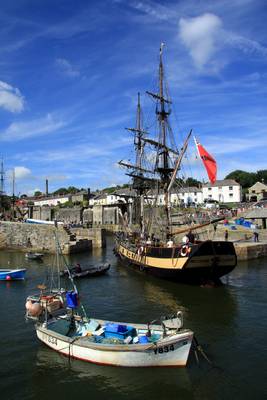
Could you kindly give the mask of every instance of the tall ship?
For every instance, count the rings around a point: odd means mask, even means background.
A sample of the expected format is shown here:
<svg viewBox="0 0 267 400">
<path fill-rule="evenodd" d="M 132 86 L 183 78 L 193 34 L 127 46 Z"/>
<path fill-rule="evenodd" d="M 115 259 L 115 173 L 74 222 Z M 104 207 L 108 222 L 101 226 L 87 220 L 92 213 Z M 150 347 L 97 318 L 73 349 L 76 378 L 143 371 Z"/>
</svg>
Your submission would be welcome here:
<svg viewBox="0 0 267 400">
<path fill-rule="evenodd" d="M 160 48 L 157 93 L 146 92 L 155 104 L 156 123 L 153 127 L 157 126 L 157 134 L 153 136 L 144 128 L 139 93 L 138 98 L 136 124 L 135 128 L 127 128 L 134 136 L 135 159 L 133 163 L 122 161 L 118 163 L 127 170 L 126 174 L 130 176 L 132 189 L 135 194 L 131 209 L 134 219 L 128 217 L 127 212 L 121 215 L 123 229 L 117 233 L 115 240 L 115 253 L 123 264 L 135 267 L 141 271 L 163 278 L 183 282 L 200 284 L 211 283 L 220 283 L 220 278 L 233 270 L 237 262 L 236 252 L 232 242 L 217 240 L 201 240 L 200 236 L 202 228 L 218 223 L 221 218 L 205 220 L 192 220 L 192 211 L 181 210 L 182 219 L 186 222 L 178 228 L 174 224 L 171 196 L 175 187 L 181 187 L 183 183 L 177 174 L 181 169 L 192 133 L 192 129 L 188 134 L 181 148 L 176 147 L 169 120 L 172 102 L 169 96 L 164 73 L 163 56 L 163 43 Z M 213 183 L 216 178 L 216 166 L 215 161 L 201 145 L 196 142 L 199 154 L 207 170 L 209 177 Z"/>
</svg>

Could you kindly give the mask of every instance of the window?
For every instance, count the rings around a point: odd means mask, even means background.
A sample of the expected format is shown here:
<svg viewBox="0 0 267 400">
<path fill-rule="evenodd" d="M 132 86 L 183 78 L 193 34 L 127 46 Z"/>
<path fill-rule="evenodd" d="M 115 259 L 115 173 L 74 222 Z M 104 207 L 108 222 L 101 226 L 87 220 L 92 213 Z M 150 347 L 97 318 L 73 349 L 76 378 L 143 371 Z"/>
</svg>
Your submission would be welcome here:
<svg viewBox="0 0 267 400">
<path fill-rule="evenodd" d="M 212 195 L 208 195 L 209 198 L 212 198 Z"/>
<path fill-rule="evenodd" d="M 213 190 L 211 189 L 213 188 L 208 188 L 209 191 Z"/>
<path fill-rule="evenodd" d="M 229 186 L 229 190 L 233 190 L 233 187 L 231 186 Z"/>
<path fill-rule="evenodd" d="M 229 196 L 231 199 L 233 197 L 233 193 L 230 193 Z"/>
</svg>

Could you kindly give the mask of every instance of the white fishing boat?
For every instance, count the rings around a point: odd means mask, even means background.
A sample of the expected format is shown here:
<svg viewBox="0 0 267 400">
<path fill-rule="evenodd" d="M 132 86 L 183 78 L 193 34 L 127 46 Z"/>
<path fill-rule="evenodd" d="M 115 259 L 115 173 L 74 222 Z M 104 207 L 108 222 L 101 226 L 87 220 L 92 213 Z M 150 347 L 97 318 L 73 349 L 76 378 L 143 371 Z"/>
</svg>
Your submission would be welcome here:
<svg viewBox="0 0 267 400">
<path fill-rule="evenodd" d="M 146 324 L 106 321 L 98 319 L 89 319 L 84 308 L 79 301 L 79 295 L 69 270 L 69 281 L 72 286 L 71 290 L 60 289 L 60 276 L 58 276 L 58 289 L 47 288 L 44 284 L 39 286 L 40 294 L 27 297 L 26 308 L 26 317 L 35 320 L 35 327 L 37 336 L 41 341 L 54 350 L 66 356 L 98 364 L 129 367 L 176 366 L 186 366 L 193 338 L 193 331 L 183 328 L 183 314 L 179 310 L 175 316 L 161 318 L 158 322 L 154 321 Z M 57 247 L 60 250 L 59 243 Z"/>
<path fill-rule="evenodd" d="M 163 321 L 159 324 L 148 325 L 131 323 L 131 324 L 97 320 L 96 319 L 87 321 L 83 319 L 79 319 L 78 315 L 73 318 L 69 315 L 65 314 L 56 318 L 52 318 L 36 324 L 36 330 L 37 336 L 41 341 L 54 350 L 67 356 L 98 364 L 129 367 L 177 366 L 185 366 L 187 362 L 190 349 L 193 337 L 193 332 L 182 327 L 182 318 L 179 312 L 176 317 Z"/>
</svg>

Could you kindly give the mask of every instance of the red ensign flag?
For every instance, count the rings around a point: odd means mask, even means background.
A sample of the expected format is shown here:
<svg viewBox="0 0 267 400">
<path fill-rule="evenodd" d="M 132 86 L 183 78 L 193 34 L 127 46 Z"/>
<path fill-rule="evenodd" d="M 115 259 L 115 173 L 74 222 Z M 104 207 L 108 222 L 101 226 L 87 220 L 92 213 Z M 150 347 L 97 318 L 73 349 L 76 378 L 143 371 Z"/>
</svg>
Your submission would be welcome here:
<svg viewBox="0 0 267 400">
<path fill-rule="evenodd" d="M 196 141 L 196 145 L 198 149 L 199 155 L 202 160 L 207 172 L 209 179 L 212 184 L 216 181 L 217 167 L 216 161 L 214 159 L 204 148 L 201 144 Z"/>
</svg>

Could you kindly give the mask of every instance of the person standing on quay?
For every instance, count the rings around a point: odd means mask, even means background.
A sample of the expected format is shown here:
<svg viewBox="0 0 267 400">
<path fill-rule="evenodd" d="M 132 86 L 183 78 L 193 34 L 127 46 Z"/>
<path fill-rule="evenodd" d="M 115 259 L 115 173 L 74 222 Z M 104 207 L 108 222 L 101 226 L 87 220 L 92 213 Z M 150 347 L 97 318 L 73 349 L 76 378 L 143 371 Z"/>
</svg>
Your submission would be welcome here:
<svg viewBox="0 0 267 400">
<path fill-rule="evenodd" d="M 225 230 L 225 234 L 224 235 L 225 241 L 228 241 L 228 230 Z"/>
<path fill-rule="evenodd" d="M 259 242 L 259 235 L 257 231 L 255 231 L 253 232 L 254 238 L 254 242 Z"/>
</svg>

